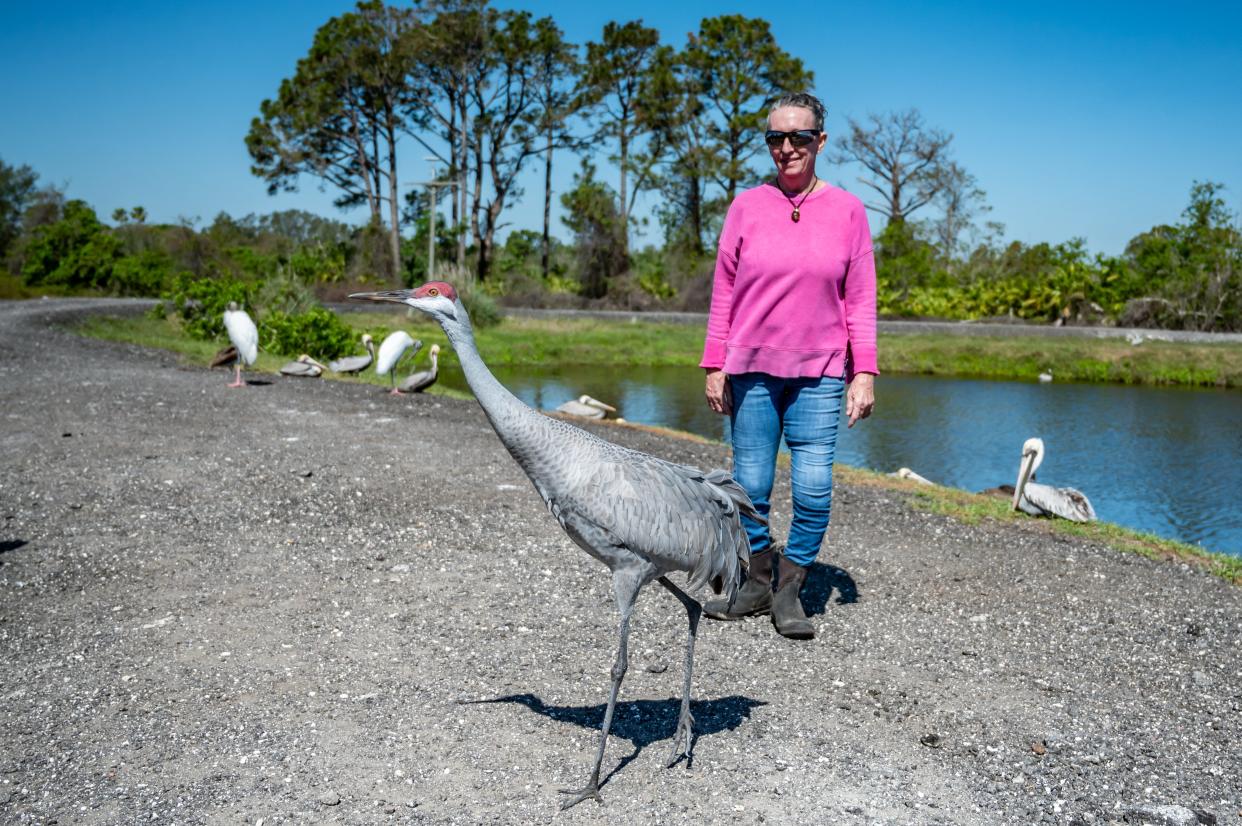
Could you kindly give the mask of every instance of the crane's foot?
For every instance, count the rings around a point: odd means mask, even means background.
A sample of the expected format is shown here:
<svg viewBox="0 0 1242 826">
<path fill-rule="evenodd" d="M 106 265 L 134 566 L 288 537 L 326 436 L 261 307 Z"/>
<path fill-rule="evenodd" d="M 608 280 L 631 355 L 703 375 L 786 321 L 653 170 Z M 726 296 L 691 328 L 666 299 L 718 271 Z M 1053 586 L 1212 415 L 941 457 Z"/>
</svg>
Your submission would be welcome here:
<svg viewBox="0 0 1242 826">
<path fill-rule="evenodd" d="M 603 800 L 598 789 L 598 783 L 593 779 L 586 787 L 580 790 L 574 790 L 562 789 L 559 793 L 570 795 L 568 799 L 561 804 L 561 811 L 567 810 L 586 799 L 591 798 L 595 799 L 597 803 L 603 805 Z"/>
<path fill-rule="evenodd" d="M 683 758 L 687 761 L 687 768 L 692 756 L 691 752 L 693 735 L 693 716 L 687 711 L 681 715 L 676 732 L 673 738 L 674 751 L 665 768 L 670 768 Z"/>
<path fill-rule="evenodd" d="M 397 396 L 404 395 L 404 392 L 395 388 L 391 390 L 390 395 Z"/>
<path fill-rule="evenodd" d="M 234 388 L 244 387 L 246 383 L 238 381 L 239 382 L 233 382 L 227 385 L 227 387 Z"/>
</svg>

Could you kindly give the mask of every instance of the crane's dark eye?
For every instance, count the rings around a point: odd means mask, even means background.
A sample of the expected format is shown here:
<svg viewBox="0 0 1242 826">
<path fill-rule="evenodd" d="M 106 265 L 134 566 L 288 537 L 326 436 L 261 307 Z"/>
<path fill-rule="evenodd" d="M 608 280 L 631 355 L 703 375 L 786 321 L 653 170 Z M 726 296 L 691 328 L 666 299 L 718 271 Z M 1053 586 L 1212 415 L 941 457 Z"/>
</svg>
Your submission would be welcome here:
<svg viewBox="0 0 1242 826">
<path fill-rule="evenodd" d="M 437 288 L 430 288 L 428 292 L 428 296 L 438 296 L 439 292 Z"/>
</svg>

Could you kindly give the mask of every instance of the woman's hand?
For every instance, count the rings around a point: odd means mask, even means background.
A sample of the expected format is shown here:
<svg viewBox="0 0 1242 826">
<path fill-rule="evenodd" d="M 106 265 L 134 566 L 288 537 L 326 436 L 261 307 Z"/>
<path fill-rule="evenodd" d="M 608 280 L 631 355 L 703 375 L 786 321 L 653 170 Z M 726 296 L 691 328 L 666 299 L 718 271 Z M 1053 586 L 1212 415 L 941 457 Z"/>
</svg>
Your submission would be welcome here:
<svg viewBox="0 0 1242 826">
<path fill-rule="evenodd" d="M 727 376 L 722 369 L 707 370 L 706 377 L 706 386 L 705 393 L 709 406 L 714 412 L 725 415 L 730 414 L 732 405 L 731 391 Z"/>
<path fill-rule="evenodd" d="M 874 375 L 869 373 L 859 373 L 854 376 L 848 387 L 846 399 L 846 413 L 849 419 L 848 427 L 852 428 L 857 421 L 869 417 L 874 409 Z"/>
</svg>

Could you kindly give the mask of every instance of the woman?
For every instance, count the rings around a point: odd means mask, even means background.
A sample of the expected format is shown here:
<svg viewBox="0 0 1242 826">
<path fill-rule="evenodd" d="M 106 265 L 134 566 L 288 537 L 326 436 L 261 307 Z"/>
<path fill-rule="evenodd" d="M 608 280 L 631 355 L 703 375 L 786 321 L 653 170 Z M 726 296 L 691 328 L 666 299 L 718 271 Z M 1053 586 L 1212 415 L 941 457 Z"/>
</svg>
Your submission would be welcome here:
<svg viewBox="0 0 1242 826">
<path fill-rule="evenodd" d="M 770 111 L 765 139 L 777 171 L 775 180 L 739 194 L 731 204 L 721 233 L 702 366 L 706 371 L 706 395 L 710 408 L 731 418 L 735 478 L 746 489 L 760 514 L 767 516 L 781 434 L 791 450 L 793 514 L 788 541 L 783 551 L 773 546 L 767 525 L 744 519 L 752 550 L 749 574 L 732 607 L 719 599 L 706 604 L 706 614 L 722 620 L 770 612 L 779 634 L 804 640 L 815 636 L 799 598 L 810 565 L 817 556 L 829 522 L 834 451 L 843 398 L 849 427 L 870 415 L 874 404 L 873 381 L 876 374 L 875 273 L 871 239 L 864 207 L 858 198 L 817 178 L 814 164 L 826 141 L 823 104 L 811 94 L 797 93 L 781 97 Z"/>
</svg>

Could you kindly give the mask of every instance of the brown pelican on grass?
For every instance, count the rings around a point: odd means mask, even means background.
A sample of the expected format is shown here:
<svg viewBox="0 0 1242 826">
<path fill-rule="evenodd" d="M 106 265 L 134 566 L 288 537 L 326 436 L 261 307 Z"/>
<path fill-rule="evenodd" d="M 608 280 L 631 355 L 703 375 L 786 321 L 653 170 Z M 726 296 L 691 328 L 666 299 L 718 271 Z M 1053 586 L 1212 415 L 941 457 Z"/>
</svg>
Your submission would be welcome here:
<svg viewBox="0 0 1242 826">
<path fill-rule="evenodd" d="M 422 347 L 422 340 L 415 340 L 404 331 L 395 331 L 387 336 L 381 343 L 376 360 L 376 373 L 380 375 L 386 375 L 390 377 L 391 395 L 400 395 L 403 391 L 396 385 L 396 375 L 397 367 L 407 353 L 413 358 Z"/>
<path fill-rule="evenodd" d="M 229 302 L 223 318 L 225 327 L 234 351 L 233 363 L 236 371 L 235 380 L 229 387 L 242 387 L 241 370 L 243 365 L 250 366 L 257 360 L 258 331 L 251 317 L 234 302 Z"/>
<path fill-rule="evenodd" d="M 319 377 L 328 368 L 307 354 L 302 354 L 294 361 L 287 363 L 280 368 L 280 373 L 287 376 L 304 377 Z"/>
<path fill-rule="evenodd" d="M 1040 438 L 1031 438 L 1024 443 L 1018 477 L 1013 494 L 1012 508 L 1035 516 L 1056 516 L 1077 522 L 1095 521 L 1097 517 L 1090 502 L 1084 494 L 1074 488 L 1058 488 L 1034 482 L 1035 472 L 1042 462 L 1044 454 L 1044 444 Z"/>
<path fill-rule="evenodd" d="M 584 394 L 574 400 L 570 400 L 557 407 L 555 411 L 567 414 L 586 418 L 603 419 L 610 413 L 616 413 L 616 408 L 603 402 Z"/>
<path fill-rule="evenodd" d="M 367 352 L 362 355 L 352 356 L 330 361 L 328 366 L 332 371 L 337 373 L 356 374 L 366 369 L 374 361 L 375 349 L 372 337 L 365 333 L 362 337 L 362 343 Z"/>
<path fill-rule="evenodd" d="M 414 372 L 401 382 L 398 389 L 405 393 L 421 393 L 436 382 L 438 375 L 438 357 L 441 347 L 437 344 L 433 344 L 429 351 L 430 365 L 429 369 Z"/>
</svg>

